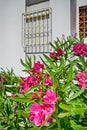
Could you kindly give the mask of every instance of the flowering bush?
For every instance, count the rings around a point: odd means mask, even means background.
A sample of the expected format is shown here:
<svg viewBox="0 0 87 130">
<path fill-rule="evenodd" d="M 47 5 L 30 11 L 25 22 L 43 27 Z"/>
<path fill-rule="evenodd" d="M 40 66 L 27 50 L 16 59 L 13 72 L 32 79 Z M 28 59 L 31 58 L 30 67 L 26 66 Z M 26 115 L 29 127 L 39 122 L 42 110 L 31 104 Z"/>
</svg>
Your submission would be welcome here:
<svg viewBox="0 0 87 130">
<path fill-rule="evenodd" d="M 6 70 L 1 69 L 0 76 L 0 128 L 4 130 L 39 130 L 87 130 L 87 44 L 84 43 L 82 37 L 78 38 L 67 37 L 67 39 L 59 40 L 58 37 L 54 43 L 50 43 L 50 44 L 53 49 L 54 50 L 48 54 L 50 55 L 43 54 L 44 58 L 40 57 L 42 61 L 36 61 L 36 57 L 34 55 L 34 58 L 32 62 L 31 57 L 27 57 L 26 64 L 21 58 L 21 64 L 23 65 L 24 69 L 23 71 L 27 73 L 27 76 L 23 77 L 17 76 L 14 74 L 13 69 L 5 71 Z"/>
</svg>

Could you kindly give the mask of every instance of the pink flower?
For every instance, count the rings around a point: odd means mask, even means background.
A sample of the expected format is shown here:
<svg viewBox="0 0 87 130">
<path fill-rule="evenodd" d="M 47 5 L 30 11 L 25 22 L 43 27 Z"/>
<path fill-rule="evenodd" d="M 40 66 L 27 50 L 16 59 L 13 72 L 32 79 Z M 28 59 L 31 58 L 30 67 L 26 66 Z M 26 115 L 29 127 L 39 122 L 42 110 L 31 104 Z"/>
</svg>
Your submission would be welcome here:
<svg viewBox="0 0 87 130">
<path fill-rule="evenodd" d="M 55 110 L 55 106 L 51 104 L 41 104 L 40 106 L 44 113 L 45 113 L 46 117 L 52 114 Z"/>
<path fill-rule="evenodd" d="M 21 86 L 20 93 L 25 93 L 23 92 L 29 90 L 32 85 L 38 85 L 40 82 L 40 76 L 38 75 L 33 76 L 35 75 L 30 75 L 32 76 L 24 77 L 23 77 L 20 84 Z"/>
<path fill-rule="evenodd" d="M 83 83 L 80 83 L 80 87 L 86 89 L 87 89 L 87 81 Z"/>
<path fill-rule="evenodd" d="M 38 61 L 34 63 L 34 67 L 37 73 L 41 72 L 40 71 L 40 69 L 44 69 L 44 64 L 41 64 L 40 61 Z"/>
<path fill-rule="evenodd" d="M 59 49 L 58 47 L 57 52 L 56 51 L 50 52 L 50 58 L 55 59 L 53 60 L 58 60 L 58 57 L 63 55 L 64 53 L 64 52 L 60 47 Z"/>
<path fill-rule="evenodd" d="M 76 76 L 76 80 L 80 81 L 78 82 L 83 82 L 84 81 L 87 74 L 87 72 L 83 71 L 85 72 L 79 72 Z"/>
<path fill-rule="evenodd" d="M 30 121 L 36 125 L 37 126 L 41 126 L 45 119 L 45 113 L 44 115 L 43 111 L 39 111 L 38 113 L 31 112 L 29 115 L 29 117 Z"/>
<path fill-rule="evenodd" d="M 85 71 L 78 73 L 76 76 L 76 80 L 78 80 L 80 87 L 83 88 L 87 89 L 87 71 Z"/>
<path fill-rule="evenodd" d="M 30 86 L 29 82 L 30 80 L 30 76 L 26 77 L 22 77 L 22 79 L 20 83 L 20 84 L 22 87 L 22 89 L 27 90 L 29 90 Z"/>
<path fill-rule="evenodd" d="M 38 113 L 40 109 L 40 105 L 38 103 L 34 103 L 34 105 L 33 103 L 30 109 L 30 111 L 35 112 L 33 113 Z"/>
<path fill-rule="evenodd" d="M 74 45 L 73 50 L 75 53 L 75 54 L 80 55 L 84 54 L 83 53 L 83 49 L 85 44 L 83 43 L 76 43 L 78 44 Z"/>
<path fill-rule="evenodd" d="M 30 75 L 29 81 L 28 81 L 31 87 L 31 85 L 38 85 L 40 82 L 40 76 L 35 75 L 37 76 L 32 75 L 31 77 Z"/>
<path fill-rule="evenodd" d="M 53 60 L 58 60 L 58 53 L 54 51 L 55 52 L 50 52 L 50 58 L 55 59 Z"/>
<path fill-rule="evenodd" d="M 27 77 L 22 77 L 22 79 L 20 83 L 21 88 L 20 89 L 20 93 L 23 94 L 24 94 L 25 91 L 29 90 L 30 86 L 29 82 L 28 82 L 30 77 L 29 76 Z"/>
<path fill-rule="evenodd" d="M 34 123 L 36 126 L 40 126 L 43 122 L 45 119 L 45 115 L 41 109 L 39 104 L 35 103 L 33 104 L 32 105 L 30 109 L 31 113 L 30 111 L 29 117 L 30 121 Z"/>
<path fill-rule="evenodd" d="M 23 94 L 24 94 L 24 89 L 22 88 L 20 88 L 20 93 Z"/>
<path fill-rule="evenodd" d="M 87 57 L 87 45 L 83 43 L 77 43 L 73 48 L 73 49 L 75 53 L 75 54 L 79 55 L 83 55 L 83 56 Z"/>
<path fill-rule="evenodd" d="M 43 125 L 42 124 L 46 119 L 47 117 L 52 115 L 52 114 L 55 110 L 55 106 L 54 105 L 46 104 L 42 104 L 40 105 L 36 103 L 32 104 L 32 105 L 30 109 L 31 113 L 30 111 L 29 118 L 29 120 L 37 126 Z M 51 117 L 50 116 L 47 122 L 52 122 L 53 121 Z"/>
<path fill-rule="evenodd" d="M 53 84 L 53 79 L 49 78 L 45 78 L 44 80 L 44 84 L 50 86 L 54 85 Z"/>
<path fill-rule="evenodd" d="M 56 93 L 51 90 L 47 90 L 46 95 L 42 98 L 44 98 L 44 102 L 48 103 L 49 104 L 55 104 L 58 99 L 56 96 Z"/>
<path fill-rule="evenodd" d="M 83 50 L 83 56 L 87 57 L 87 45 L 84 45 Z"/>
<path fill-rule="evenodd" d="M 58 56 L 62 56 L 64 53 L 64 51 L 60 48 L 57 49 Z"/>
<path fill-rule="evenodd" d="M 55 111 L 55 105 L 47 104 L 41 104 L 40 106 L 42 110 L 45 115 L 45 120 L 47 117 L 48 119 L 46 123 L 47 124 L 49 122 L 53 122 L 53 118 L 51 117 L 53 112 Z M 50 118 L 48 118 L 48 117 L 49 117 Z"/>
</svg>

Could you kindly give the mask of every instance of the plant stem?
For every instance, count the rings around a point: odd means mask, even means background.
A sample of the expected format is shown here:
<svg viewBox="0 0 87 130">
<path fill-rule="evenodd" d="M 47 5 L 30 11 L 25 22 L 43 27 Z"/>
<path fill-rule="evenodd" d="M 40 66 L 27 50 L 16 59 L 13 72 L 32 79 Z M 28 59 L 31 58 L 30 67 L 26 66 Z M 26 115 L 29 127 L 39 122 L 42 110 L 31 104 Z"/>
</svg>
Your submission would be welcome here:
<svg viewBox="0 0 87 130">
<path fill-rule="evenodd" d="M 59 130 L 61 130 L 60 119 L 57 119 L 58 129 Z"/>
</svg>

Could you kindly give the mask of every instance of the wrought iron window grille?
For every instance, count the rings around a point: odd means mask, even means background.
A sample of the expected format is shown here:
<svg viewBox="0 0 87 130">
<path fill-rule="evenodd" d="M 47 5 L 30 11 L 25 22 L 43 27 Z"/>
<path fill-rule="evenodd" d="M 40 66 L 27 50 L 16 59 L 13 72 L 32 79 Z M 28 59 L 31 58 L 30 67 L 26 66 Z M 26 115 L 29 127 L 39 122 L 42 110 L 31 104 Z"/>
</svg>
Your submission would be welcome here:
<svg viewBox="0 0 87 130">
<path fill-rule="evenodd" d="M 22 23 L 23 21 L 22 25 L 23 29 L 22 27 L 23 40 L 23 44 L 24 50 L 26 54 L 41 53 L 48 53 L 50 51 L 50 47 L 49 42 L 52 41 L 52 10 L 51 8 L 48 8 L 44 9 L 28 13 L 25 13 L 21 16 L 23 16 L 22 19 Z"/>
</svg>

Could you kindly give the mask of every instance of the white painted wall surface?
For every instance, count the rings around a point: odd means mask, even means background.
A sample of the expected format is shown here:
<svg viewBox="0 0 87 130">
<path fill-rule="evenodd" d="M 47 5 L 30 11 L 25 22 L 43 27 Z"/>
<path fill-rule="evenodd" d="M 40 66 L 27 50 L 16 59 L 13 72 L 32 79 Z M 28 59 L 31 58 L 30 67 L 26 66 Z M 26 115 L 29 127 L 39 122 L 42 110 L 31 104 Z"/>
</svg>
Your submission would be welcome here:
<svg viewBox="0 0 87 130">
<path fill-rule="evenodd" d="M 52 39 L 55 40 L 57 36 L 58 37 L 60 38 L 63 33 L 65 36 L 70 35 L 70 0 L 50 0 L 50 5 L 52 9 Z"/>
<path fill-rule="evenodd" d="M 4 68 L 4 69 L 8 68 L 9 70 L 12 66 L 13 68 L 15 72 L 15 73 L 20 74 L 21 72 L 22 66 L 20 64 L 20 58 L 23 58 L 24 60 L 24 53 L 23 49 L 21 45 L 21 35 L 22 19 L 22 14 L 25 10 L 25 0 L 0 0 L 0 67 Z"/>
<path fill-rule="evenodd" d="M 76 19 L 77 17 L 76 22 L 76 29 L 78 35 L 79 33 L 79 8 L 80 6 L 84 6 L 87 5 L 87 0 L 77 0 L 77 15 Z"/>
</svg>

